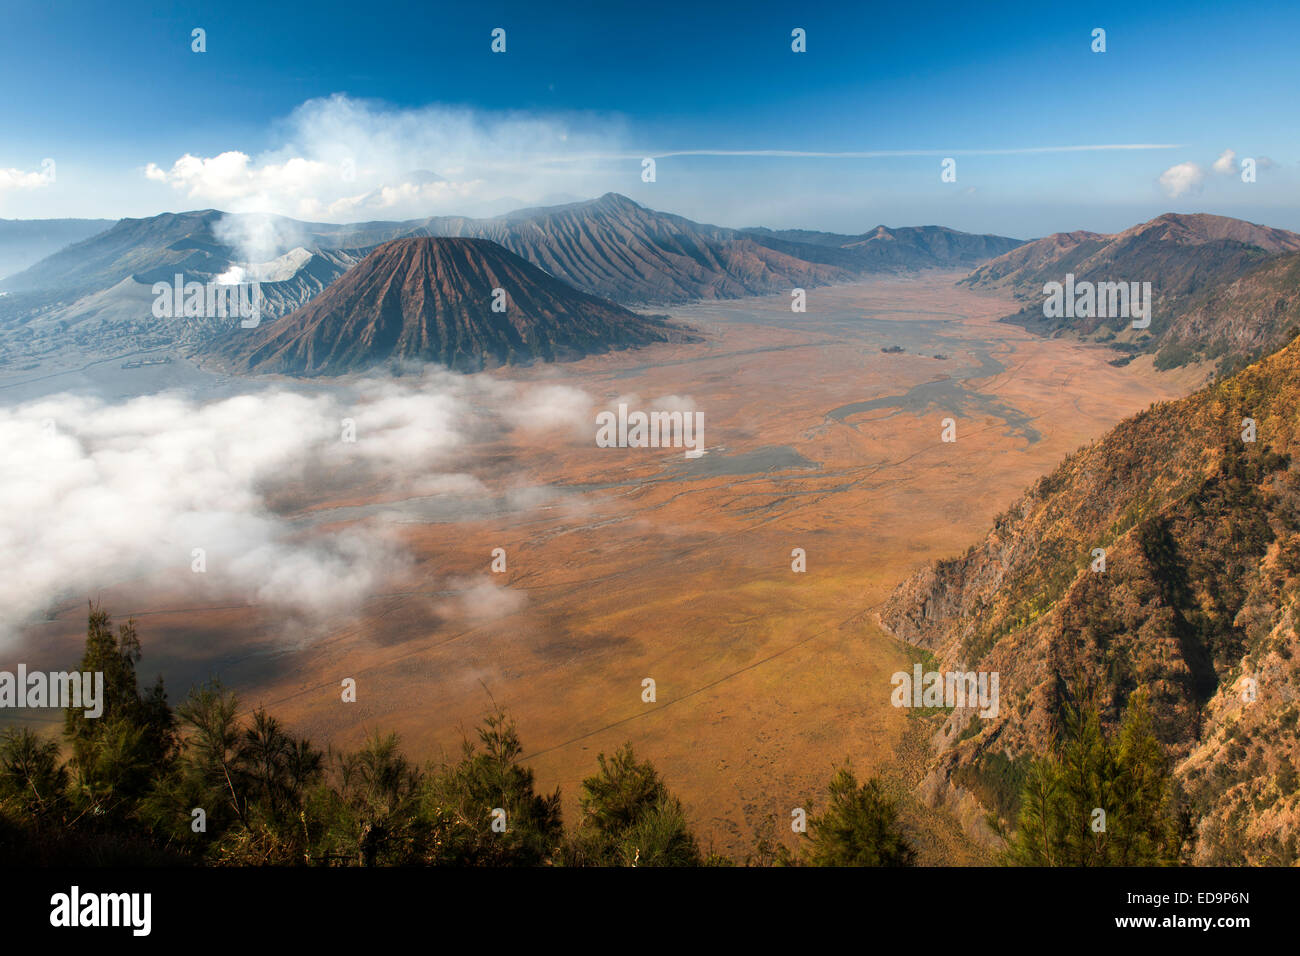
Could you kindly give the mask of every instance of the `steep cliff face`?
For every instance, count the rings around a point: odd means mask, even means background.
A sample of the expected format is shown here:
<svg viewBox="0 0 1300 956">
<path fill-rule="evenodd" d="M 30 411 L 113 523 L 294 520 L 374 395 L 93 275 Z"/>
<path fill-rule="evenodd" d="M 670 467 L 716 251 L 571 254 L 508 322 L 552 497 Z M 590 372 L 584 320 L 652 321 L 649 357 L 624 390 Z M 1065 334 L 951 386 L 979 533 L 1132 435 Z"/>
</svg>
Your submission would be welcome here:
<svg viewBox="0 0 1300 956">
<path fill-rule="evenodd" d="M 1000 515 L 987 538 L 960 557 L 939 562 L 902 583 L 881 613 L 882 620 L 899 638 L 932 650 L 946 668 L 998 671 L 1002 696 L 999 717 L 986 720 L 956 711 L 935 740 L 939 753 L 927 788 L 938 798 L 969 793 L 1006 822 L 1014 822 L 1017 790 L 1029 755 L 1046 750 L 1065 699 L 1087 693 L 1113 723 L 1135 689 L 1148 691 L 1158 734 L 1167 746 L 1199 823 L 1199 862 L 1291 862 L 1296 859 L 1300 798 L 1295 769 L 1300 758 L 1300 647 L 1294 625 L 1300 588 L 1300 352 L 1299 343 L 1181 401 L 1161 404 L 1122 423 L 1103 439 L 1071 456 Z M 1254 441 L 1242 440 L 1247 418 L 1254 420 Z"/>
<path fill-rule="evenodd" d="M 1188 302 L 1166 335 L 1157 359 L 1157 364 L 1170 366 L 1200 359 L 1216 360 L 1222 373 L 1233 371 L 1300 334 L 1300 253 L 1290 253 L 1269 260 L 1234 280 L 1218 285 Z"/>
</svg>

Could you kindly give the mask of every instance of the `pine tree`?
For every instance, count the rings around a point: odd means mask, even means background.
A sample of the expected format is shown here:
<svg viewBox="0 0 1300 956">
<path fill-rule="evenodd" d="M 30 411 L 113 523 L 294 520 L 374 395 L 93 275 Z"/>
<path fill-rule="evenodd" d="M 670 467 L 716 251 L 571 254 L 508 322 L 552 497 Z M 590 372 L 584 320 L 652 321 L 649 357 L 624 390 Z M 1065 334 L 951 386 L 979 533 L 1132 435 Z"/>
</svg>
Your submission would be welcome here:
<svg viewBox="0 0 1300 956">
<path fill-rule="evenodd" d="M 418 814 L 421 775 L 400 750 L 400 739 L 394 732 L 383 736 L 376 731 L 357 752 L 340 756 L 337 760 L 340 783 L 339 791 L 360 866 L 412 863 L 418 838 L 414 831 Z"/>
<path fill-rule="evenodd" d="M 1119 729 L 1110 735 L 1104 733 L 1096 706 L 1067 704 L 1062 715 L 1062 733 L 1053 739 L 1048 753 L 1032 763 L 1023 791 L 1017 832 L 1009 848 L 1008 861 L 1018 865 L 1045 866 L 1124 866 L 1176 864 L 1181 840 L 1173 807 L 1172 778 L 1164 750 L 1154 735 L 1144 692 L 1132 694 Z"/>
<path fill-rule="evenodd" d="M 166 772 L 157 778 L 153 790 L 143 802 L 142 813 L 165 840 L 184 846 L 195 852 L 206 852 L 231 827 L 247 820 L 246 787 L 238 758 L 240 739 L 237 697 L 224 689 L 217 680 L 193 689 L 177 710 L 181 731 L 181 740 L 176 758 Z M 205 829 L 196 833 L 192 827 L 194 809 L 203 810 Z"/>
<path fill-rule="evenodd" d="M 11 805 L 23 816 L 33 821 L 38 833 L 44 820 L 54 818 L 65 801 L 68 782 L 68 771 L 59 758 L 59 747 L 56 741 L 42 741 L 30 728 L 9 728 L 0 737 L 0 803 Z"/>
<path fill-rule="evenodd" d="M 103 675 L 102 713 L 97 717 L 87 717 L 83 707 L 69 707 L 65 712 L 65 735 L 72 746 L 72 767 L 79 796 L 94 807 L 96 816 L 104 820 L 130 814 L 147 791 L 156 772 L 170 760 L 174 746 L 174 718 L 167 703 L 161 677 L 146 695 L 139 691 L 136 668 L 142 652 L 133 620 L 121 625 L 115 637 L 109 613 L 96 605 L 89 606 L 86 646 L 79 667 L 80 672 Z"/>
<path fill-rule="evenodd" d="M 498 709 L 487 716 L 478 731 L 479 746 L 463 740 L 461 761 L 443 766 L 430 773 L 424 795 L 424 812 L 436 836 L 432 862 L 453 865 L 494 866 L 534 866 L 552 863 L 563 841 L 559 790 L 547 796 L 536 792 L 533 770 L 518 763 L 524 750 L 514 723 L 503 710 Z"/>
<path fill-rule="evenodd" d="M 1017 839 L 1011 846 L 1011 860 L 1018 865 L 1063 865 L 1057 851 L 1064 841 L 1058 827 L 1066 816 L 1059 812 L 1060 800 L 1059 790 L 1060 782 L 1055 764 L 1049 760 L 1035 760 L 1030 766 L 1022 794 Z"/>
<path fill-rule="evenodd" d="M 915 861 L 915 850 L 900 829 L 895 802 L 887 797 L 879 780 L 873 777 L 860 786 L 850 766 L 846 765 L 835 774 L 828 787 L 829 805 L 824 814 L 809 818 L 807 862 L 814 866 L 912 866 Z"/>
<path fill-rule="evenodd" d="M 582 819 L 566 854 L 570 863 L 576 865 L 632 866 L 699 866 L 703 862 L 697 841 L 690 829 L 680 800 L 671 794 L 650 761 L 638 761 L 631 745 L 627 742 L 611 758 L 602 753 L 598 755 L 598 773 L 583 780 L 581 801 Z"/>
</svg>

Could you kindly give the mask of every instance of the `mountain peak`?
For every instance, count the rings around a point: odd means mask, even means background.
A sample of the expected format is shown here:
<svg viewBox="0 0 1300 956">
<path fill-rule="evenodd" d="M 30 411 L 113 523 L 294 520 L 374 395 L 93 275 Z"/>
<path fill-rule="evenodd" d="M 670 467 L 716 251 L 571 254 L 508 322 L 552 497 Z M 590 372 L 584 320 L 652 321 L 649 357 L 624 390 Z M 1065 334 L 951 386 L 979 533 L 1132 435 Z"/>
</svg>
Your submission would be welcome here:
<svg viewBox="0 0 1300 956">
<path fill-rule="evenodd" d="M 1155 233 L 1156 238 L 1185 243 L 1202 243 L 1228 240 L 1256 246 L 1270 253 L 1300 251 L 1300 234 L 1262 225 L 1239 219 L 1206 213 L 1179 213 L 1169 212 L 1117 234 L 1116 239 Z"/>
<path fill-rule="evenodd" d="M 645 208 L 625 195 L 615 192 L 608 192 L 591 202 L 593 206 L 604 208 L 619 209 L 633 209 L 640 210 Z"/>
<path fill-rule="evenodd" d="M 552 361 L 683 337 L 683 331 L 662 320 L 640 316 L 607 300 L 579 292 L 491 240 L 479 238 L 409 237 L 385 242 L 313 300 L 290 315 L 247 332 L 235 329 L 214 349 L 242 369 L 312 375 L 344 374 L 387 361 L 429 361 L 464 370 L 539 360 Z"/>
</svg>

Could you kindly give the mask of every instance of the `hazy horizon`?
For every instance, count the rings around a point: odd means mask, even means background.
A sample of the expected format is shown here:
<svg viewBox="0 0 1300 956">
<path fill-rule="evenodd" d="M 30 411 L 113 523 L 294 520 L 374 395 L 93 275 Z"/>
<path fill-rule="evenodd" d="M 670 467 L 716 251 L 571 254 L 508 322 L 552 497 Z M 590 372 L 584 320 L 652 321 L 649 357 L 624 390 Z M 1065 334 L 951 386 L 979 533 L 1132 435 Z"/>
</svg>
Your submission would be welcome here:
<svg viewBox="0 0 1300 956">
<path fill-rule="evenodd" d="M 1107 222 L 1118 222 L 1113 227 L 1087 224 L 1064 226 L 1047 232 L 1024 235 L 977 227 L 962 228 L 947 222 L 929 221 L 875 221 L 850 229 L 834 229 L 800 223 L 775 225 L 769 222 L 729 222 L 697 219 L 676 209 L 659 207 L 638 201 L 640 205 L 658 212 L 685 217 L 701 224 L 740 230 L 754 229 L 793 230 L 832 233 L 851 236 L 865 234 L 880 226 L 893 229 L 912 227 L 942 227 L 972 234 L 996 235 L 1008 238 L 1030 241 L 1056 233 L 1080 231 L 1114 234 L 1164 215 L 1213 215 L 1241 219 L 1260 225 L 1300 231 L 1300 222 L 1288 226 L 1271 217 L 1252 219 L 1226 211 L 1203 208 L 1174 210 L 1169 204 L 1154 203 L 1149 210 L 1134 211 L 1135 218 L 1124 221 L 1122 213 L 1107 212 L 1103 218 Z M 476 213 L 460 212 L 443 212 L 427 216 L 395 217 L 391 219 L 304 220 L 278 213 L 267 213 L 310 224 L 347 226 L 379 221 L 414 221 L 434 217 L 500 218 L 531 208 L 543 208 L 596 201 L 605 193 L 577 199 L 553 197 L 553 201 L 504 206 L 501 211 Z M 210 211 L 228 214 L 235 211 L 210 206 L 204 207 L 163 209 L 151 214 L 115 218 L 94 216 L 24 217 L 0 217 L 0 221 L 19 222 L 35 222 L 66 219 L 99 220 L 112 224 L 125 220 L 142 220 L 164 215 L 185 215 Z M 499 200 L 493 204 L 502 205 L 505 201 Z"/>
</svg>

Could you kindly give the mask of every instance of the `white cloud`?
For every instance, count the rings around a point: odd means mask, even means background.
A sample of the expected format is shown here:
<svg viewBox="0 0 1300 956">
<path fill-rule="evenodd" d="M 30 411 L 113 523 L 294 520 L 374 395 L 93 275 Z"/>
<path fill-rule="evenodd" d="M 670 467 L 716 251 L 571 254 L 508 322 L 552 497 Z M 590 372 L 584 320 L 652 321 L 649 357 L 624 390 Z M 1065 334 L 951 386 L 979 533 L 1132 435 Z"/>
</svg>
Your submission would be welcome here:
<svg viewBox="0 0 1300 956">
<path fill-rule="evenodd" d="M 668 395 L 659 397 L 651 401 L 643 402 L 637 393 L 620 395 L 606 406 L 606 410 L 615 411 L 620 404 L 627 405 L 630 410 L 674 412 L 691 413 L 697 410 L 696 402 L 690 396 Z"/>
<path fill-rule="evenodd" d="M 0 192 L 11 189 L 22 190 L 29 190 L 41 188 L 54 182 L 52 171 L 53 167 L 51 161 L 47 160 L 50 165 L 37 172 L 28 172 L 13 168 L 0 168 Z"/>
<path fill-rule="evenodd" d="M 66 393 L 0 411 L 0 501 L 0 607 L 0 642 L 63 601 L 82 600 L 104 588 L 120 588 L 142 602 L 153 598 L 197 602 L 226 599 L 264 605 L 291 619 L 335 618 L 357 612 L 368 595 L 398 586 L 410 565 L 390 512 L 380 508 L 349 520 L 311 514 L 323 488 L 374 489 L 385 498 L 444 496 L 453 512 L 472 510 L 495 493 L 475 474 L 474 441 L 513 429 L 586 424 L 591 403 L 577 390 L 532 389 L 487 377 L 430 372 L 412 383 L 363 380 L 351 392 L 277 389 L 204 403 L 172 393 L 114 403 Z M 475 615 L 516 606 L 509 597 L 475 587 L 464 610 Z M 194 547 L 206 551 L 206 573 L 190 569 Z M 355 442 L 342 441 L 344 418 L 355 423 Z M 521 418 L 518 408 L 549 409 Z M 515 495 L 512 504 L 527 506 L 531 501 Z M 533 500 L 548 499 L 542 488 Z"/>
<path fill-rule="evenodd" d="M 255 165 L 247 154 L 236 151 L 228 151 L 211 158 L 199 158 L 187 153 L 175 161 L 168 171 L 150 162 L 145 169 L 146 177 L 156 181 L 165 182 L 182 191 L 190 198 L 224 205 L 263 195 L 274 195 L 292 201 L 310 196 L 330 182 L 339 180 L 339 170 L 322 162 L 295 157 L 284 162 Z"/>
<path fill-rule="evenodd" d="M 1219 174 L 1230 175 L 1236 171 L 1236 167 L 1235 163 L 1236 155 L 1235 151 L 1229 148 L 1224 150 L 1214 162 L 1212 166 L 1214 172 Z"/>
<path fill-rule="evenodd" d="M 1205 178 L 1205 173 L 1202 167 L 1193 162 L 1184 162 L 1171 167 L 1164 171 L 1159 178 L 1159 184 L 1170 198 L 1176 198 L 1199 191 Z"/>
<path fill-rule="evenodd" d="M 454 579 L 450 582 L 450 586 L 461 591 L 455 600 L 443 606 L 444 612 L 457 613 L 477 624 L 485 624 L 517 612 L 527 603 L 526 594 L 500 585 L 485 577 Z"/>
<path fill-rule="evenodd" d="M 544 385 L 533 389 L 526 400 L 506 405 L 502 414 L 514 425 L 530 430 L 551 430 L 571 426 L 575 423 L 585 433 L 590 431 L 585 416 L 591 406 L 590 396 L 580 390 L 565 385 Z"/>
<path fill-rule="evenodd" d="M 235 211 L 272 212 L 303 219 L 343 222 L 374 216 L 413 218 L 440 213 L 462 213 L 474 203 L 485 203 L 507 195 L 533 200 L 562 190 L 590 194 L 593 169 L 611 167 L 619 153 L 621 122 L 606 117 L 597 122 L 591 118 L 541 114 L 496 113 L 437 105 L 416 109 L 396 109 L 338 94 L 304 103 L 283 124 L 283 143 L 257 158 L 235 149 L 208 158 L 185 154 L 166 167 L 151 162 L 143 169 L 146 179 L 167 184 L 191 200 Z"/>
</svg>

